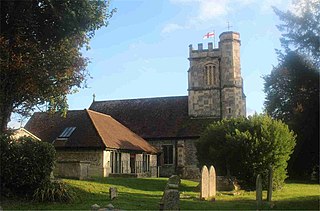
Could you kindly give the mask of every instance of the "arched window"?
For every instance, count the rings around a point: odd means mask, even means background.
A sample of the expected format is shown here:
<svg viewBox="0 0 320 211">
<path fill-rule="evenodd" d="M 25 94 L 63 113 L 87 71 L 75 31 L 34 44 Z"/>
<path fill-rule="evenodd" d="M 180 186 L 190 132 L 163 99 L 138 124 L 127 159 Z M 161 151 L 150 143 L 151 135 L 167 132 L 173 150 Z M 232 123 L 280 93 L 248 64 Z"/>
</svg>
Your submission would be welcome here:
<svg viewBox="0 0 320 211">
<path fill-rule="evenodd" d="M 208 64 L 206 65 L 205 66 L 205 79 L 206 85 L 210 86 L 211 85 L 216 84 L 217 80 L 216 75 L 216 67 L 212 64 Z"/>
</svg>

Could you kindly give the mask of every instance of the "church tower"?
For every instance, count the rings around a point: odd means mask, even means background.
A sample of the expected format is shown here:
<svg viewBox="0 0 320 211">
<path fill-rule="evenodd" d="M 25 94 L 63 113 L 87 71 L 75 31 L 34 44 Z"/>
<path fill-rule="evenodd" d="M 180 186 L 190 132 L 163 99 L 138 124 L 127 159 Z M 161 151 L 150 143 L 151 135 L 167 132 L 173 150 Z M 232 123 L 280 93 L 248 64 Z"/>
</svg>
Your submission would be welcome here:
<svg viewBox="0 0 320 211">
<path fill-rule="evenodd" d="M 243 91 L 243 84 L 241 75 L 240 54 L 240 33 L 228 31 L 229 32 L 223 32 L 219 37 L 219 48 L 213 48 L 212 43 L 208 43 L 208 48 L 204 49 L 202 44 L 198 44 L 198 49 L 194 50 L 190 44 L 189 49 L 189 55 L 190 67 L 188 71 L 188 110 L 189 116 L 196 118 L 207 118 L 209 117 L 221 119 L 246 115 L 246 100 Z"/>
</svg>

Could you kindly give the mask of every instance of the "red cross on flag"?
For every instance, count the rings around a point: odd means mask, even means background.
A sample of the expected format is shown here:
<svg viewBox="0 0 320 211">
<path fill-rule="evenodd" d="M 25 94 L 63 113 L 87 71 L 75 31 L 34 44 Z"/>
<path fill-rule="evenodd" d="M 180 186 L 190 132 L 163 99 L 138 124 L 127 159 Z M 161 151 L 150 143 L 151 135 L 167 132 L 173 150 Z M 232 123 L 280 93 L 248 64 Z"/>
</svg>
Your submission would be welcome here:
<svg viewBox="0 0 320 211">
<path fill-rule="evenodd" d="M 209 32 L 203 36 L 203 39 L 207 39 L 213 37 L 214 37 L 214 32 Z"/>
</svg>

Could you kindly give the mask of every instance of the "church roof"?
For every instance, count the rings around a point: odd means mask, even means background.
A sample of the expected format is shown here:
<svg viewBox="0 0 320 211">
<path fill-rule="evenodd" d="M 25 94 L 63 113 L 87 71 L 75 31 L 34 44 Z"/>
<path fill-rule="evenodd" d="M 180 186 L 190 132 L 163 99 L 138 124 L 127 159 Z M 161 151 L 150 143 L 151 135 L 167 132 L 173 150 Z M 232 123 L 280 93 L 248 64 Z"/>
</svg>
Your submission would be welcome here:
<svg viewBox="0 0 320 211">
<path fill-rule="evenodd" d="M 111 116 L 142 137 L 149 140 L 155 139 L 178 138 L 198 138 L 207 125 L 216 120 L 211 118 L 203 119 L 189 117 L 188 112 L 188 96 L 176 96 L 174 97 L 167 97 L 149 98 L 137 99 L 121 100 L 99 101 L 95 101 L 91 104 L 90 109 L 106 114 Z"/>
<path fill-rule="evenodd" d="M 55 147 L 72 148 L 108 148 L 126 150 L 132 150 L 142 152 L 155 153 L 158 151 L 142 138 L 108 115 L 89 110 L 72 110 L 67 113 L 66 119 L 57 113 L 55 114 L 51 114 L 40 112 L 35 113 L 28 122 L 25 127 L 28 130 L 43 140 L 54 144 Z"/>
</svg>

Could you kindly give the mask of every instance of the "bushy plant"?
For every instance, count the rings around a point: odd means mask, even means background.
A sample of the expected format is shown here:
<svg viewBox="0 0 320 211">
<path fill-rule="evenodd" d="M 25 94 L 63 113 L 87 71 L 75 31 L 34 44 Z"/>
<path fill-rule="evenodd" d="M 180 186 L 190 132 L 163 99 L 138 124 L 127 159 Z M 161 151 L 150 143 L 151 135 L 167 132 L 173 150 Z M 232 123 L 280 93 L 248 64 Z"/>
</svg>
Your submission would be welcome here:
<svg viewBox="0 0 320 211">
<path fill-rule="evenodd" d="M 255 115 L 248 118 L 241 117 L 234 119 L 226 119 L 219 122 L 209 125 L 207 129 L 196 144 L 197 150 L 197 156 L 200 164 L 214 165 L 217 169 L 217 173 L 221 175 L 234 176 L 238 179 L 241 186 L 247 189 L 253 189 L 255 186 L 255 179 L 258 174 L 262 174 L 264 181 L 264 187 L 267 187 L 267 181 L 268 167 L 271 165 L 274 177 L 273 182 L 273 187 L 277 189 L 281 188 L 287 175 L 287 163 L 295 145 L 295 136 L 293 132 L 289 130 L 287 125 L 266 115 Z"/>
<path fill-rule="evenodd" d="M 1 193 L 6 195 L 10 192 L 14 194 L 23 195 L 32 195 L 35 189 L 36 189 L 42 184 L 50 180 L 50 175 L 53 169 L 55 158 L 55 149 L 51 144 L 33 139 L 29 137 L 22 137 L 17 140 L 12 140 L 9 135 L 3 134 L 0 138 L 0 144 L 1 166 L 0 175 Z"/>
<path fill-rule="evenodd" d="M 46 182 L 36 189 L 33 195 L 33 199 L 34 201 L 43 202 L 70 202 L 74 200 L 75 196 L 75 194 L 64 182 L 56 180 Z"/>
</svg>

